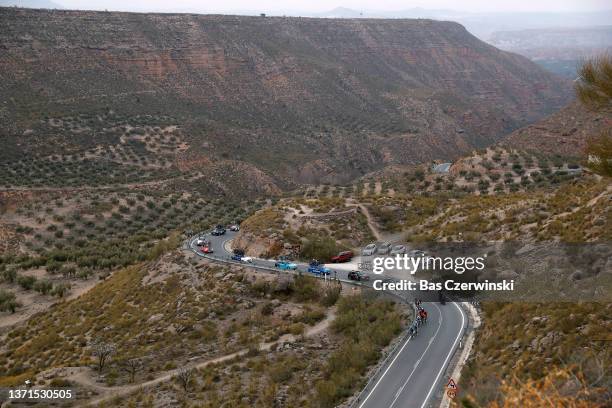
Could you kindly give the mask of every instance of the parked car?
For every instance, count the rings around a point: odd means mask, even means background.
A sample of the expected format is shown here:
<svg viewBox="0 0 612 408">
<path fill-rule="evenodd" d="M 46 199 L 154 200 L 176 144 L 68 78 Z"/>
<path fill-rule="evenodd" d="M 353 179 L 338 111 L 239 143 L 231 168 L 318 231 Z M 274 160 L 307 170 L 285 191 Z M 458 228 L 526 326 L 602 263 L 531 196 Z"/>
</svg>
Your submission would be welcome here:
<svg viewBox="0 0 612 408">
<path fill-rule="evenodd" d="M 373 243 L 369 244 L 363 248 L 362 253 L 363 256 L 370 256 L 375 254 L 376 253 L 377 245 Z"/>
<path fill-rule="evenodd" d="M 393 255 L 399 255 L 406 254 L 407 248 L 406 250 L 406 246 L 399 244 L 401 245 L 396 245 L 391 248 L 391 250 L 390 254 Z"/>
<path fill-rule="evenodd" d="M 347 262 L 351 260 L 354 255 L 352 251 L 344 251 L 331 258 L 331 262 L 334 263 L 338 263 Z"/>
<path fill-rule="evenodd" d="M 370 277 L 362 272 L 360 271 L 350 271 L 348 274 L 348 278 L 349 280 L 362 281 L 369 281 Z"/>
<path fill-rule="evenodd" d="M 251 257 L 241 255 L 237 254 L 233 254 L 231 257 L 232 260 L 245 263 L 253 263 L 253 258 Z"/>
<path fill-rule="evenodd" d="M 331 270 L 322 264 L 317 261 L 314 261 L 310 263 L 308 268 L 308 272 L 317 275 L 327 275 L 331 274 Z"/>
<path fill-rule="evenodd" d="M 209 245 L 209 241 L 207 239 L 203 238 L 198 238 L 196 241 L 196 245 L 199 246 Z"/>
<path fill-rule="evenodd" d="M 384 242 L 386 243 L 383 243 L 379 246 L 378 247 L 376 251 L 377 254 L 384 255 L 389 253 L 391 249 L 391 244 L 388 242 Z"/>
<path fill-rule="evenodd" d="M 309 267 L 307 271 L 316 275 L 330 275 L 332 270 L 324 266 L 320 266 L 318 267 Z"/>
<path fill-rule="evenodd" d="M 213 230 L 211 233 L 214 236 L 218 236 L 223 235 L 227 232 L 226 231 L 225 227 L 221 225 L 217 225 Z"/>
<path fill-rule="evenodd" d="M 275 267 L 276 267 L 282 270 L 295 270 L 297 269 L 297 265 L 294 263 L 289 262 L 284 260 L 280 260 L 275 262 Z"/>
<path fill-rule="evenodd" d="M 420 250 L 413 250 L 408 254 L 412 257 L 422 257 L 426 255 L 426 253 L 424 251 Z"/>
<path fill-rule="evenodd" d="M 397 280 L 396 279 L 392 277 L 386 276 L 387 277 L 382 277 L 381 281 L 384 283 L 390 283 L 397 282 Z"/>
<path fill-rule="evenodd" d="M 234 232 L 241 230 L 240 229 L 239 225 L 235 224 L 234 224 L 229 227 L 230 232 L 231 231 L 235 231 Z"/>
</svg>

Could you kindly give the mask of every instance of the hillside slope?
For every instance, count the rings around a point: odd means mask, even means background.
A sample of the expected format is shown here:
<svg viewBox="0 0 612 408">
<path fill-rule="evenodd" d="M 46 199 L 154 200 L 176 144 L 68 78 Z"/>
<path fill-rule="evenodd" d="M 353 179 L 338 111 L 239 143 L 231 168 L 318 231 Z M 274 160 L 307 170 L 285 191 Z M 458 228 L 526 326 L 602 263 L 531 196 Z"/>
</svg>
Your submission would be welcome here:
<svg viewBox="0 0 612 408">
<path fill-rule="evenodd" d="M 0 122 L 6 138 L 0 160 L 8 161 L 17 154 L 43 155 L 68 152 L 95 160 L 125 161 L 122 151 L 131 157 L 146 157 L 149 165 L 163 155 L 160 167 L 172 164 L 184 171 L 194 168 L 205 169 L 219 157 L 246 162 L 273 176 L 280 187 L 297 182 L 345 181 L 388 164 L 414 163 L 433 158 L 450 158 L 476 147 L 487 146 L 514 129 L 538 119 L 569 101 L 569 86 L 522 57 L 495 49 L 472 36 L 460 24 L 427 20 L 351 20 L 170 14 L 147 14 L 74 11 L 53 11 L 0 8 Z"/>
<path fill-rule="evenodd" d="M 501 144 L 515 149 L 537 151 L 541 153 L 578 157 L 583 155 L 587 140 L 591 137 L 599 135 L 602 131 L 612 128 L 612 110 L 593 111 L 586 108 L 577 102 L 573 102 L 559 111 L 533 124 L 517 130 L 504 138 Z"/>
</svg>

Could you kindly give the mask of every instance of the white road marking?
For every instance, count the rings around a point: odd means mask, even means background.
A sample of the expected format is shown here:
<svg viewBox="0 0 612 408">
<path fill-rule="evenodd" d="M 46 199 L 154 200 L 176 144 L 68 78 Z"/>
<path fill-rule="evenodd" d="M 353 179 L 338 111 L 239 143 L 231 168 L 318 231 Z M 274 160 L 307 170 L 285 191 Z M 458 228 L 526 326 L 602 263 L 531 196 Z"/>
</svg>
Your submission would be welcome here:
<svg viewBox="0 0 612 408">
<path fill-rule="evenodd" d="M 401 348 L 387 368 L 383 373 L 370 392 L 364 400 L 359 406 L 359 408 L 362 408 L 374 391 L 380 382 L 384 377 L 389 370 L 393 365 L 396 360 L 399 356 L 412 337 L 412 336 L 406 340 Z"/>
<path fill-rule="evenodd" d="M 432 393 L 434 388 L 435 388 L 442 373 L 445 368 L 447 363 L 454 351 L 456 345 L 459 340 L 462 336 L 465 320 L 465 315 L 461 307 L 456 304 L 458 303 L 452 302 L 459 311 L 462 317 L 462 321 L 459 332 L 449 352 L 436 377 L 426 397 L 421 406 L 421 408 L 424 408 Z"/>
<path fill-rule="evenodd" d="M 403 391 L 406 385 L 414 373 L 436 337 L 442 325 L 443 318 L 440 310 L 435 303 L 431 303 L 437 308 L 440 313 L 440 319 L 438 323 L 438 327 L 433 337 L 429 339 L 428 345 L 417 362 L 416 362 L 412 371 L 402 386 L 398 390 L 393 401 L 389 407 L 390 408 L 393 406 Z M 456 338 L 442 366 L 426 397 L 420 408 L 424 408 L 432 393 L 434 388 L 437 383 L 442 372 L 454 350 L 457 342 L 460 339 L 465 321 L 465 316 L 462 309 L 457 304 L 453 302 L 460 312 L 462 317 L 461 329 Z M 365 399 L 359 406 L 359 408 L 363 407 L 369 398 L 393 365 L 408 343 L 412 339 L 411 335 L 404 343 L 396 355 L 376 383 Z M 190 242 L 191 249 L 195 250 L 194 245 L 195 239 Z M 224 250 L 226 241 L 232 240 L 230 239 L 222 242 L 222 246 Z"/>
<path fill-rule="evenodd" d="M 419 364 L 429 349 L 435 338 L 436 338 L 441 327 L 442 326 L 443 318 L 441 311 L 434 303 L 434 305 L 438 310 L 440 314 L 440 318 L 437 330 L 426 348 L 417 362 L 409 376 L 407 377 L 401 388 L 403 389 L 409 381 L 415 372 Z M 396 395 L 396 396 L 388 408 L 392 408 L 397 401 L 400 393 Z"/>
</svg>

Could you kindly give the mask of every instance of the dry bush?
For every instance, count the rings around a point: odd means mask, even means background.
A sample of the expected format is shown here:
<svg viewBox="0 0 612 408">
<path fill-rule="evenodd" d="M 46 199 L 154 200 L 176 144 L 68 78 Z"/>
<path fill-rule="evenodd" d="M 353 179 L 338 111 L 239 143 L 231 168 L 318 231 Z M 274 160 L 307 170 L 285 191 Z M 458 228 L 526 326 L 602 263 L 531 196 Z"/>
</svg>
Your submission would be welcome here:
<svg viewBox="0 0 612 408">
<path fill-rule="evenodd" d="M 502 383 L 501 392 L 504 397 L 502 402 L 495 401 L 489 407 L 494 408 L 512 408 L 516 407 L 529 408 L 552 407 L 577 408 L 597 408 L 606 406 L 606 390 L 602 388 L 593 388 L 588 385 L 581 372 L 575 373 L 568 369 L 555 369 L 546 376 L 537 380 L 522 381 L 515 377 L 511 381 Z"/>
</svg>

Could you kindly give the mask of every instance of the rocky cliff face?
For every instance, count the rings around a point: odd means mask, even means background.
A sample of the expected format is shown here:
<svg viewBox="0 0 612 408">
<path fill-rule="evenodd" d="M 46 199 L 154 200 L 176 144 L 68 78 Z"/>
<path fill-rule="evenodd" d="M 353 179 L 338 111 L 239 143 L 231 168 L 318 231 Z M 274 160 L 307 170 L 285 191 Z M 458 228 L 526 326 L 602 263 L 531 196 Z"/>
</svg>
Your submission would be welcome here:
<svg viewBox="0 0 612 408">
<path fill-rule="evenodd" d="M 344 181 L 389 164 L 411 164 L 434 158 L 452 158 L 475 147 L 491 144 L 510 131 L 538 119 L 567 103 L 570 94 L 568 85 L 522 57 L 495 49 L 472 36 L 460 24 L 427 20 L 350 20 L 154 14 L 29 10 L 0 7 L 0 125 L 7 142 L 0 159 L 9 160 L 20 154 L 44 155 L 68 149 L 72 151 L 115 143 L 102 119 L 111 112 L 125 119 L 148 117 L 150 126 L 174 124 L 182 128 L 187 148 L 175 152 L 177 163 L 202 163 L 220 157 L 257 166 L 283 186 L 297 182 Z M 49 125 L 54 118 L 73 118 L 83 114 L 90 115 L 84 125 L 64 133 Z"/>
</svg>

